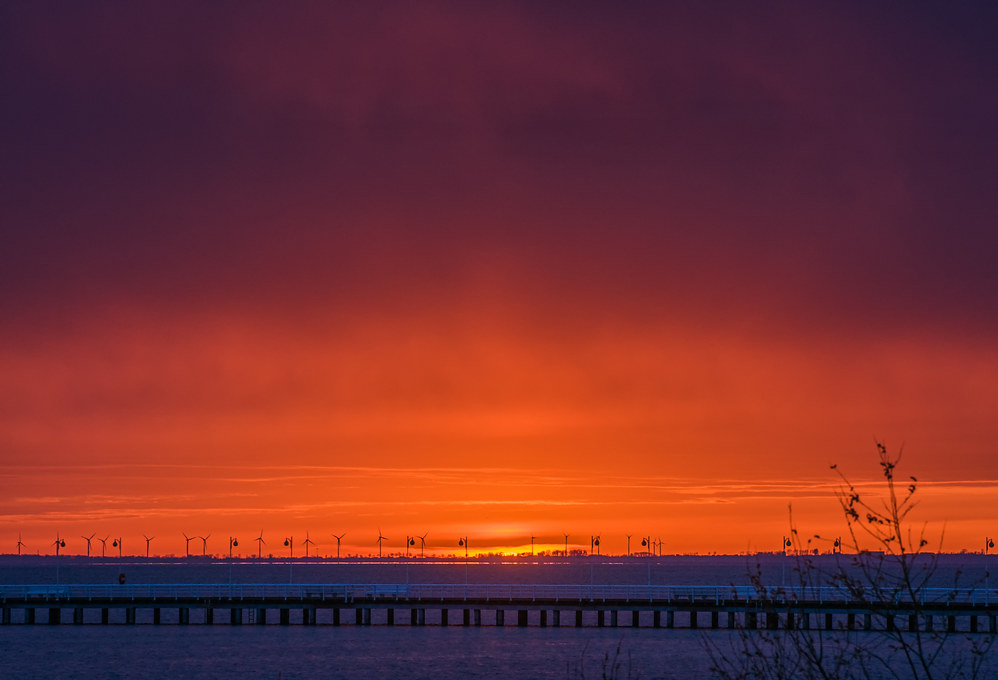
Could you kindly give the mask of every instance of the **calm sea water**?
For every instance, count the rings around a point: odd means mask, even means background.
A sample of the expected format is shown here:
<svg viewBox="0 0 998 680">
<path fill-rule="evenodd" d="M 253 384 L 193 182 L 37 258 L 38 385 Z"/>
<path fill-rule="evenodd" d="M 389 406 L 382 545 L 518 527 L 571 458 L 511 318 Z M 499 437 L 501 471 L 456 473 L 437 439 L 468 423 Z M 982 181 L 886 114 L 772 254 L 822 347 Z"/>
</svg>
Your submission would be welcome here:
<svg viewBox="0 0 998 680">
<path fill-rule="evenodd" d="M 310 678 L 599 678 L 606 677 L 629 678 L 708 678 L 711 663 L 703 645 L 704 635 L 725 649 L 736 637 L 725 631 L 612 628 L 502 628 L 349 626 L 228 626 L 212 625 L 0 626 L 0 678 L 67 677 L 108 678 L 213 677 Z M 569 583 L 746 585 L 757 558 L 733 557 L 675 557 L 650 560 L 576 560 L 566 564 L 360 563 L 272 563 L 91 561 L 0 557 L 0 584 L 115 583 L 122 572 L 130 583 L 465 583 Z M 967 585 L 983 577 L 983 562 L 972 557 L 954 556 L 945 560 L 937 577 L 940 584 L 950 584 L 960 570 Z M 770 556 L 761 565 L 766 583 L 793 579 L 792 563 Z"/>
</svg>

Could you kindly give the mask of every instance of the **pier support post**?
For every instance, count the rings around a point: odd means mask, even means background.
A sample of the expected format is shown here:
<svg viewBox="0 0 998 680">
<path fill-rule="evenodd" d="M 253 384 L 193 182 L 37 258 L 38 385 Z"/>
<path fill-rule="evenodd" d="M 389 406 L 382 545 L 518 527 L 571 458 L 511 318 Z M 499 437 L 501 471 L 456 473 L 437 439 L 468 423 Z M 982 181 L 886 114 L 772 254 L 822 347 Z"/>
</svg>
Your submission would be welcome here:
<svg viewBox="0 0 998 680">
<path fill-rule="evenodd" d="M 597 610 L 597 627 L 605 627 L 605 614 L 604 610 Z"/>
<path fill-rule="evenodd" d="M 418 626 L 418 609 L 410 609 L 410 626 Z"/>
<path fill-rule="evenodd" d="M 359 626 L 363 624 L 363 610 L 360 608 L 355 608 L 355 625 Z"/>
<path fill-rule="evenodd" d="M 786 630 L 794 630 L 796 626 L 796 616 L 793 610 L 788 609 L 786 613 Z"/>
<path fill-rule="evenodd" d="M 954 633 L 956 630 L 956 618 L 953 614 L 947 617 L 947 631 L 950 633 Z"/>
<path fill-rule="evenodd" d="M 364 608 L 362 616 L 362 624 L 369 627 L 372 623 L 372 608 Z"/>
<path fill-rule="evenodd" d="M 689 629 L 698 629 L 698 611 L 690 609 L 689 614 Z"/>
<path fill-rule="evenodd" d="M 333 609 L 333 626 L 341 626 L 341 611 L 338 607 Z"/>
<path fill-rule="evenodd" d="M 75 607 L 73 615 L 73 623 L 77 625 L 83 624 L 84 612 L 83 607 Z"/>
<path fill-rule="evenodd" d="M 866 613 L 864 616 L 864 622 L 863 626 L 865 631 L 869 631 L 872 630 L 872 614 Z"/>
<path fill-rule="evenodd" d="M 126 613 L 126 623 L 133 625 L 136 623 L 136 607 L 126 607 L 125 611 Z"/>
<path fill-rule="evenodd" d="M 3 607 L 2 612 L 2 625 L 11 625 L 11 609 L 8 607 Z"/>
<path fill-rule="evenodd" d="M 615 609 L 610 611 L 610 626 L 615 628 L 618 627 L 618 611 Z"/>
<path fill-rule="evenodd" d="M 281 608 L 280 610 L 279 619 L 280 625 L 290 625 L 290 612 L 289 608 Z"/>
<path fill-rule="evenodd" d="M 933 618 L 931 615 L 927 615 L 924 617 L 925 621 L 925 632 L 932 632 L 933 628 Z"/>
<path fill-rule="evenodd" d="M 189 608 L 184 607 L 179 609 L 179 625 L 189 625 Z M 134 623 L 134 612 L 131 617 L 132 619 L 131 623 Z"/>
<path fill-rule="evenodd" d="M 258 608 L 256 614 L 256 625 L 265 625 L 266 621 L 267 609 L 265 608 Z"/>
<path fill-rule="evenodd" d="M 833 614 L 826 612 L 824 615 L 824 630 L 833 630 Z"/>
<path fill-rule="evenodd" d="M 305 609 L 306 615 L 306 625 L 313 625 L 313 626 L 317 624 L 317 609 L 314 607 L 310 607 Z"/>
<path fill-rule="evenodd" d="M 230 609 L 230 625 L 242 625 L 242 609 L 234 607 Z"/>
<path fill-rule="evenodd" d="M 214 621 L 214 607 L 205 607 L 205 625 L 213 625 Z"/>
<path fill-rule="evenodd" d="M 640 626 L 640 619 L 639 614 L 641 613 L 637 610 L 632 610 L 632 617 L 631 626 L 636 628 Z"/>
<path fill-rule="evenodd" d="M 675 615 L 675 611 L 670 609 L 666 613 L 666 628 L 670 629 L 674 628 L 675 622 L 674 623 Z"/>
<path fill-rule="evenodd" d="M 449 626 L 449 610 L 444 607 L 441 611 L 441 626 Z"/>
<path fill-rule="evenodd" d="M 425 608 L 420 608 L 418 611 L 418 626 L 425 626 L 426 611 Z"/>
<path fill-rule="evenodd" d="M 395 620 L 395 610 L 392 608 L 387 608 L 387 626 L 394 626 Z"/>
<path fill-rule="evenodd" d="M 727 629 L 732 630 L 735 628 L 735 611 L 727 611 Z"/>
<path fill-rule="evenodd" d="M 856 629 L 856 620 L 855 622 L 856 616 L 854 612 L 848 612 L 847 615 L 847 630 L 852 631 Z"/>
<path fill-rule="evenodd" d="M 801 627 L 805 630 L 810 630 L 811 624 L 811 617 L 810 613 L 806 611 L 802 611 L 800 615 Z"/>
<path fill-rule="evenodd" d="M 575 624 L 577 628 L 581 628 L 583 625 L 583 611 L 580 609 L 575 611 L 575 618 L 576 622 Z"/>
<path fill-rule="evenodd" d="M 153 625 L 161 625 L 161 608 L 157 607 L 153 609 Z"/>
<path fill-rule="evenodd" d="M 746 620 L 745 628 L 751 630 L 757 629 L 758 625 L 758 616 L 757 612 L 752 611 L 745 614 Z"/>
<path fill-rule="evenodd" d="M 61 621 L 61 608 L 57 607 L 50 607 L 48 610 L 48 623 L 51 625 L 59 624 Z"/>
<path fill-rule="evenodd" d="M 719 613 L 716 609 L 711 612 L 711 629 L 715 629 L 719 628 Z"/>
<path fill-rule="evenodd" d="M 528 624 L 528 610 L 518 610 L 518 620 L 517 625 L 520 627 L 526 627 Z"/>
<path fill-rule="evenodd" d="M 970 617 L 970 633 L 978 633 L 978 616 L 972 614 Z"/>
<path fill-rule="evenodd" d="M 889 613 L 885 615 L 885 624 L 887 632 L 892 632 L 896 631 L 895 615 Z"/>
<path fill-rule="evenodd" d="M 504 626 L 504 610 L 498 609 L 496 612 L 496 626 L 500 627 Z"/>
<path fill-rule="evenodd" d="M 779 630 L 779 625 L 778 612 L 768 611 L 766 614 L 766 628 L 770 630 Z"/>
<path fill-rule="evenodd" d="M 553 620 L 552 625 L 555 627 L 561 627 L 561 610 L 553 610 Z"/>
<path fill-rule="evenodd" d="M 34 624 L 36 621 L 36 617 L 35 608 L 28 607 L 24 611 L 24 619 L 26 624 Z"/>
<path fill-rule="evenodd" d="M 470 626 L 470 609 L 463 609 L 462 626 Z"/>
<path fill-rule="evenodd" d="M 474 609 L 474 624 L 477 628 L 482 626 L 482 609 Z"/>
<path fill-rule="evenodd" d="M 109 625 L 109 608 L 102 608 L 101 613 L 101 624 L 105 625 Z"/>
<path fill-rule="evenodd" d="M 539 614 L 540 614 L 539 623 L 540 627 L 547 627 L 547 611 L 542 609 Z"/>
<path fill-rule="evenodd" d="M 661 610 L 653 610 L 653 628 L 661 628 Z"/>
<path fill-rule="evenodd" d="M 989 618 L 989 633 L 993 635 L 998 633 L 998 620 L 993 614 L 987 618 Z"/>
</svg>

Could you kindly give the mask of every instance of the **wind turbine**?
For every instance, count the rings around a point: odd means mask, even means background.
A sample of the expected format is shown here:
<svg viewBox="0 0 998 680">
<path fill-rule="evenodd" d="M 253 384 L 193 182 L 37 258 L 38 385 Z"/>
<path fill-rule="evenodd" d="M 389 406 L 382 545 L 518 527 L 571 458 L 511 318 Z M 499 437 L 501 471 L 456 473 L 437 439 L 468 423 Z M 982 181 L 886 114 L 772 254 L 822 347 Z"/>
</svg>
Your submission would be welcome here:
<svg viewBox="0 0 998 680">
<path fill-rule="evenodd" d="M 340 543 L 342 538 L 346 536 L 346 531 L 344 534 L 340 535 L 331 534 L 335 539 L 336 537 L 337 545 L 337 558 L 341 557 L 340 556 Z"/>
<path fill-rule="evenodd" d="M 379 548 L 379 558 L 382 557 L 382 542 L 389 539 L 383 536 L 381 532 L 379 526 L 379 533 L 377 541 Z"/>
<path fill-rule="evenodd" d="M 65 547 L 65 540 L 60 538 L 57 532 L 57 538 L 55 539 L 54 544 L 56 551 L 56 556 L 58 556 L 60 547 Z"/>
<path fill-rule="evenodd" d="M 27 545 L 23 543 L 21 534 L 19 532 L 17 544 L 18 555 L 22 554 L 21 553 L 21 548 L 26 546 Z"/>
<path fill-rule="evenodd" d="M 262 558 L 262 545 L 265 544 L 265 540 L 263 538 L 263 532 L 261 529 L 260 536 L 256 539 L 255 539 L 258 543 L 258 558 Z"/>
<path fill-rule="evenodd" d="M 206 556 L 206 545 L 207 539 L 211 536 L 210 532 L 207 536 L 199 536 L 196 538 L 200 538 L 203 542 L 203 552 L 202 557 Z"/>
<path fill-rule="evenodd" d="M 119 558 L 123 557 L 122 556 L 122 552 L 123 542 L 121 537 L 117 537 L 112 543 L 112 547 L 118 547 L 119 551 Z"/>
<path fill-rule="evenodd" d="M 237 538 L 229 536 L 229 557 L 231 560 L 232 554 L 232 547 L 238 547 L 238 542 Z"/>
<path fill-rule="evenodd" d="M 190 541 L 196 537 L 188 537 L 185 533 L 181 532 L 184 537 L 186 542 L 185 549 L 186 553 L 186 557 L 188 558 L 190 557 L 189 546 Z"/>
<path fill-rule="evenodd" d="M 425 543 L 426 537 L 428 534 L 428 532 L 425 533 L 419 537 L 421 542 L 421 555 L 420 553 L 421 559 L 424 555 Z"/>
<path fill-rule="evenodd" d="M 533 534 L 530 538 L 531 538 L 531 554 L 533 557 L 534 553 L 534 542 L 536 538 Z"/>
<path fill-rule="evenodd" d="M 87 557 L 90 557 L 91 551 L 91 542 L 95 535 L 94 533 L 89 537 L 81 536 L 87 543 Z"/>
<path fill-rule="evenodd" d="M 306 538 L 304 541 L 305 548 L 306 552 L 306 557 L 307 559 L 309 555 L 308 551 L 309 549 L 308 547 L 311 543 L 312 545 L 316 544 L 312 541 L 311 541 L 309 536 L 309 532 L 306 533 Z"/>
<path fill-rule="evenodd" d="M 149 558 L 150 546 L 151 541 L 156 537 L 149 537 L 144 534 L 143 535 L 146 542 L 146 558 Z"/>
<path fill-rule="evenodd" d="M 628 534 L 627 536 L 626 534 L 627 540 L 627 556 L 629 557 L 631 553 L 630 547 L 630 543 L 632 536 L 633 535 Z"/>
<path fill-rule="evenodd" d="M 293 535 L 284 540 L 284 546 L 289 547 L 290 551 L 290 557 L 293 558 Z"/>
<path fill-rule="evenodd" d="M 102 538 L 98 538 L 102 543 L 102 558 L 106 557 L 106 543 L 110 536 Z"/>
</svg>

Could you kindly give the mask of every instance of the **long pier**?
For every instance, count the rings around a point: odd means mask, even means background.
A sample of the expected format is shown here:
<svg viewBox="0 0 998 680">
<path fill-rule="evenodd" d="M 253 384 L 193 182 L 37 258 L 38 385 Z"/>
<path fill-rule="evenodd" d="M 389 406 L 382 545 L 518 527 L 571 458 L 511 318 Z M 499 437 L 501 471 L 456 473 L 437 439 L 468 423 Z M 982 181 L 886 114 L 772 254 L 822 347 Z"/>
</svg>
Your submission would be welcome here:
<svg viewBox="0 0 998 680">
<path fill-rule="evenodd" d="M 804 589 L 713 586 L 516 585 L 472 584 L 219 584 L 56 585 L 0 585 L 0 624 L 94 624 L 311 625 L 613 627 L 621 626 L 674 629 L 802 629 L 860 631 L 937 631 L 998 634 L 998 591 L 990 589 L 963 589 L 923 588 L 918 600 L 881 602 L 845 597 L 842 589 L 817 587 Z"/>
</svg>

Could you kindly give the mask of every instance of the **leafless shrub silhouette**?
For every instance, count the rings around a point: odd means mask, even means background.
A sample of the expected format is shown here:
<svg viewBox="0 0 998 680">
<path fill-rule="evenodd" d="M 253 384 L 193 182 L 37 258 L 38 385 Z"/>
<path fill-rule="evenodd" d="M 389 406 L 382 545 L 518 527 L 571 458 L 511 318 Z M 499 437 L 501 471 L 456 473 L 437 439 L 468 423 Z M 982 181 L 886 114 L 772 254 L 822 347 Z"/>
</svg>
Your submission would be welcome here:
<svg viewBox="0 0 998 680">
<path fill-rule="evenodd" d="M 846 524 L 847 538 L 828 540 L 816 535 L 803 541 L 791 517 L 791 540 L 795 558 L 793 585 L 775 589 L 764 584 L 759 563 L 749 575 L 759 601 L 787 603 L 781 613 L 783 625 L 758 629 L 739 626 L 730 641 L 730 648 L 723 648 L 715 635 L 704 635 L 703 642 L 711 658 L 713 675 L 724 680 L 774 680 L 791 678 L 841 680 L 881 678 L 928 680 L 974 679 L 982 676 L 985 660 L 995 639 L 991 633 L 971 635 L 952 632 L 946 624 L 933 627 L 925 606 L 953 599 L 959 589 L 960 571 L 955 572 L 952 585 L 929 592 L 930 583 L 939 583 L 938 552 L 930 550 L 925 523 L 915 530 L 908 517 L 917 504 L 918 481 L 914 476 L 899 481 L 896 470 L 902 454 L 891 455 L 883 443 L 876 443 L 883 484 L 882 495 L 867 496 L 833 465 L 840 482 L 837 494 Z M 862 613 L 865 631 L 839 621 L 829 630 L 812 627 L 803 606 L 819 592 L 850 603 L 850 610 Z M 834 559 L 816 557 L 815 544 L 834 544 L 841 552 Z M 852 555 L 841 554 L 842 547 L 849 549 Z M 941 548 L 943 537 L 941 532 L 937 548 Z"/>
</svg>

